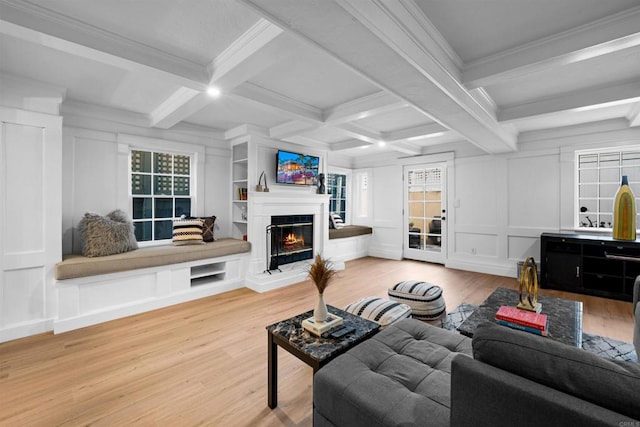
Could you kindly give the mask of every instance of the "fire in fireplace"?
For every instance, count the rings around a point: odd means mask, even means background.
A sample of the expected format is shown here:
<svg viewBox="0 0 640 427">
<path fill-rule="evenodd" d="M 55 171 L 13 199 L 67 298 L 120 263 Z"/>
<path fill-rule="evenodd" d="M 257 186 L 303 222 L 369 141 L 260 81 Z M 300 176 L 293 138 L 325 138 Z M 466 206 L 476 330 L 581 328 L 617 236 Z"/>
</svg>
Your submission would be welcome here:
<svg viewBox="0 0 640 427">
<path fill-rule="evenodd" d="M 283 216 L 271 216 L 271 224 L 267 228 L 267 252 L 268 256 L 267 265 L 267 271 L 277 270 L 282 265 L 309 259 L 313 259 L 313 215 L 285 215 Z"/>
</svg>

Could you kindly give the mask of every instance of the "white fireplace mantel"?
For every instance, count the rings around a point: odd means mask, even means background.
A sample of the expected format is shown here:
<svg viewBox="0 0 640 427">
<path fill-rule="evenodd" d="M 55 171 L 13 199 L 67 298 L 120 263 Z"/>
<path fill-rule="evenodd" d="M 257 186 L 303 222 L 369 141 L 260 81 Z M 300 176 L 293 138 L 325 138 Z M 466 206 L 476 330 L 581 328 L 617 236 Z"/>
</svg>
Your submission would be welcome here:
<svg viewBox="0 0 640 427">
<path fill-rule="evenodd" d="M 247 230 L 248 238 L 252 245 L 250 267 L 246 277 L 247 287 L 258 292 L 262 292 L 296 283 L 304 280 L 307 275 L 306 267 L 312 260 L 299 262 L 283 266 L 281 271 L 266 272 L 267 266 L 267 242 L 266 229 L 271 223 L 271 216 L 290 215 L 314 215 L 314 249 L 313 256 L 322 253 L 328 242 L 329 216 L 329 195 L 298 191 L 281 191 L 279 192 L 250 192 L 248 196 L 248 214 L 249 218 Z"/>
</svg>

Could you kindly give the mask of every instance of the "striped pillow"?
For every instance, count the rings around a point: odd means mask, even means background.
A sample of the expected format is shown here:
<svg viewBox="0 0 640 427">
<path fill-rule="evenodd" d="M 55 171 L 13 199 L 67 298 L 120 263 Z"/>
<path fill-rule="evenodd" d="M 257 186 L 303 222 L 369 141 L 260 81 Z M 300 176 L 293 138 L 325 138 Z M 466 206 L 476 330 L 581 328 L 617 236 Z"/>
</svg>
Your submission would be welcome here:
<svg viewBox="0 0 640 427">
<path fill-rule="evenodd" d="M 173 245 L 181 245 L 204 244 L 202 233 L 203 229 L 204 221 L 200 219 L 181 219 L 173 221 Z"/>
<path fill-rule="evenodd" d="M 378 323 L 383 328 L 399 320 L 406 318 L 411 317 L 411 309 L 408 305 L 377 297 L 365 297 L 347 306 L 345 311 Z"/>
<path fill-rule="evenodd" d="M 446 305 L 442 294 L 442 290 L 439 286 L 425 282 L 413 280 L 399 282 L 392 288 L 388 290 L 388 295 L 391 300 L 404 303 L 411 307 L 413 317 L 422 320 L 429 321 L 438 319 L 446 314 Z"/>
<path fill-rule="evenodd" d="M 344 227 L 344 223 L 342 219 L 338 213 L 332 212 L 330 215 L 331 222 L 332 228 L 337 229 Z"/>
</svg>

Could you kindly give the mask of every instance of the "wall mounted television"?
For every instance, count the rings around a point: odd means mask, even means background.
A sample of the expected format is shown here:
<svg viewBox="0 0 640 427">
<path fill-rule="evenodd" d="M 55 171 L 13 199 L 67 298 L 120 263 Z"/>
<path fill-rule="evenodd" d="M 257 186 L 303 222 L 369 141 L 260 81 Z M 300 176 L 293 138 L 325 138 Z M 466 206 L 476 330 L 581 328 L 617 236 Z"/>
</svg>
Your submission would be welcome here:
<svg viewBox="0 0 640 427">
<path fill-rule="evenodd" d="M 281 150 L 277 151 L 277 162 L 276 183 L 281 184 L 308 185 L 315 185 L 317 181 L 317 177 L 319 172 L 319 157 Z"/>
</svg>

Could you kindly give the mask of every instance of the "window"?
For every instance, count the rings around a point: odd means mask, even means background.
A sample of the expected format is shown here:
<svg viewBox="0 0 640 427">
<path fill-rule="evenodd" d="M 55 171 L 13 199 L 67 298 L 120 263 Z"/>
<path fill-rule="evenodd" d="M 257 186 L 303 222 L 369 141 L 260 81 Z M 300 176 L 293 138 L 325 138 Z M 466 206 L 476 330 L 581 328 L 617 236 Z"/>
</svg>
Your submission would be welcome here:
<svg viewBox="0 0 640 427">
<path fill-rule="evenodd" d="M 368 184 L 369 176 L 367 172 L 356 173 L 355 181 L 356 183 L 356 189 L 354 193 L 357 199 L 355 202 L 355 208 L 357 217 L 361 219 L 369 217 L 369 204 L 370 202 Z"/>
<path fill-rule="evenodd" d="M 334 212 L 340 215 L 340 216 L 345 223 L 348 223 L 346 215 L 347 182 L 347 174 L 329 173 L 328 176 L 327 188 L 330 196 L 329 207 L 330 212 Z"/>
<path fill-rule="evenodd" d="M 613 218 L 613 202 L 617 191 L 620 186 L 622 176 L 627 176 L 630 187 L 636 197 L 636 205 L 638 205 L 638 196 L 640 196 L 640 146 L 609 149 L 576 151 L 576 180 L 577 184 L 575 217 L 577 228 L 588 228 L 611 229 Z"/>
<path fill-rule="evenodd" d="M 192 207 L 192 197 L 191 156 L 187 155 L 148 151 L 132 150 L 131 155 L 130 179 L 131 185 L 132 211 L 136 238 L 139 242 L 172 239 L 172 221 L 183 214 L 190 215 Z"/>
</svg>

